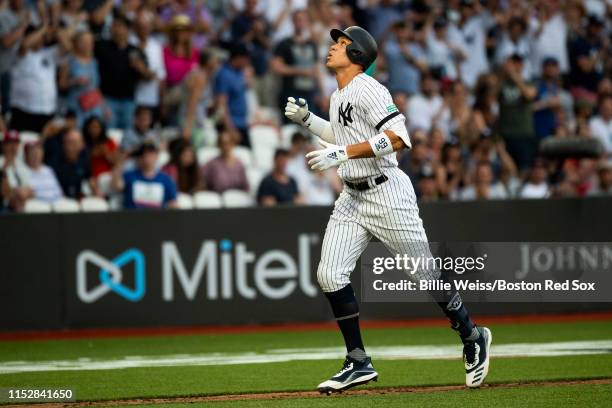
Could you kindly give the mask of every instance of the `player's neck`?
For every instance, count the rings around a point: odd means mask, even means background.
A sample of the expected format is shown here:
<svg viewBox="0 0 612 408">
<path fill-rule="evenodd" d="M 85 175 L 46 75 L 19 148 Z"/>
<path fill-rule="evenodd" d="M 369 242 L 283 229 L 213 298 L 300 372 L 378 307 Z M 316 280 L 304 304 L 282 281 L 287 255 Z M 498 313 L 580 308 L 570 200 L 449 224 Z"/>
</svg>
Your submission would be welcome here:
<svg viewBox="0 0 612 408">
<path fill-rule="evenodd" d="M 362 73 L 361 69 L 353 66 L 348 66 L 350 67 L 343 68 L 336 70 L 335 74 L 339 90 L 347 86 L 352 80 L 356 76 Z"/>
</svg>

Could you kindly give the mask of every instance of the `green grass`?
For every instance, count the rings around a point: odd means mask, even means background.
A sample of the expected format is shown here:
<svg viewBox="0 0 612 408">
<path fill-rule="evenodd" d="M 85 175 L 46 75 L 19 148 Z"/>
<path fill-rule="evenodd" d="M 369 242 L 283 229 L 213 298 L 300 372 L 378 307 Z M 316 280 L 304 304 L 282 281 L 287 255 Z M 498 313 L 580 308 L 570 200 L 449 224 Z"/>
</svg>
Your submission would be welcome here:
<svg viewBox="0 0 612 408">
<path fill-rule="evenodd" d="M 78 400 L 97 400 L 129 398 L 202 395 L 278 391 L 313 390 L 317 383 L 339 369 L 340 361 L 325 360 L 241 365 L 135 368 L 114 370 L 35 372 L 0 375 L 0 386 L 39 387 L 67 386 L 75 388 Z M 22 360 L 33 361 L 84 358 L 117 358 L 133 355 L 158 355 L 188 353 L 263 351 L 276 348 L 324 347 L 341 345 L 340 335 L 334 331 L 310 331 L 217 335 L 115 338 L 109 339 L 0 342 L 0 362 Z M 273 402 L 279 406 L 346 406 L 349 401 L 356 406 L 371 406 L 379 402 L 389 406 L 451 406 L 473 402 L 494 401 L 497 406 L 564 406 L 571 403 L 577 406 L 595 406 L 611 396 L 611 386 L 580 385 L 513 389 L 486 389 L 478 391 L 460 391 L 420 394 L 365 396 L 319 399 L 315 399 L 291 399 Z M 501 358 L 493 360 L 487 383 L 612 377 L 612 354 L 582 356 Z M 464 377 L 460 360 L 380 360 L 375 362 L 381 380 L 367 387 L 463 384 Z M 495 343 L 547 342 L 612 339 L 612 324 L 605 322 L 507 325 L 492 326 Z M 444 328 L 412 328 L 408 329 L 372 329 L 363 331 L 366 343 L 373 346 L 400 345 L 455 344 L 458 340 L 451 330 Z M 234 402 L 232 406 L 263 406 L 263 401 Z M 557 404 L 546 405 L 551 400 Z"/>
<path fill-rule="evenodd" d="M 108 358 L 133 355 L 162 355 L 183 353 L 238 352 L 262 352 L 266 350 L 279 348 L 322 347 L 340 346 L 342 342 L 340 334 L 335 331 L 322 330 L 318 331 L 255 333 L 220 335 L 170 336 L 120 338 L 75 339 L 67 340 L 0 342 L 0 362 L 22 360 L 34 361 L 60 359 L 93 358 Z M 597 322 L 511 325 L 491 325 L 496 343 L 517 343 L 612 339 L 612 324 L 606 320 Z M 372 329 L 364 330 L 364 338 L 366 345 L 411 345 L 452 344 L 457 341 L 456 334 L 446 327 L 429 327 L 423 328 L 389 329 Z"/>
</svg>

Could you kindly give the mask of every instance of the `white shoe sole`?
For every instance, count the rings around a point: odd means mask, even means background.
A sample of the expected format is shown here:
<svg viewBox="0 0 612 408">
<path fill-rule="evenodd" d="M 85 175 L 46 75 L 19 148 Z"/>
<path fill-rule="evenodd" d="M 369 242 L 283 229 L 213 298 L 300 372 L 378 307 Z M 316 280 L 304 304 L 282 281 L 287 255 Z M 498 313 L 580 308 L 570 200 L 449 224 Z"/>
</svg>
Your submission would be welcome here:
<svg viewBox="0 0 612 408">
<path fill-rule="evenodd" d="M 356 386 L 365 384 L 371 381 L 377 381 L 378 375 L 377 371 L 372 373 L 359 377 L 348 383 L 343 383 L 332 380 L 328 380 L 322 383 L 317 387 L 320 393 L 325 393 L 330 394 L 334 392 L 340 392 L 353 387 Z"/>
<path fill-rule="evenodd" d="M 484 363 L 476 370 L 466 375 L 466 385 L 470 388 L 476 388 L 481 386 L 485 379 L 488 373 L 489 368 L 490 356 L 490 348 L 492 341 L 492 334 L 490 330 L 485 327 L 483 329 L 487 337 L 486 352 L 487 356 Z M 474 382 L 474 378 L 478 378 L 478 380 Z"/>
</svg>

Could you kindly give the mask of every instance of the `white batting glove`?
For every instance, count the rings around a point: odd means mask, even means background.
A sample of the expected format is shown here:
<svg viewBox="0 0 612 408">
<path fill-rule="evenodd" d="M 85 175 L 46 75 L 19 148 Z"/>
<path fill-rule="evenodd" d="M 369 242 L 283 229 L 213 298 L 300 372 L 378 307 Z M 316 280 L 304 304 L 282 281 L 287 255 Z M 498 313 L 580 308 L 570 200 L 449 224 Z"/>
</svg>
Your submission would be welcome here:
<svg viewBox="0 0 612 408">
<path fill-rule="evenodd" d="M 308 105 L 305 99 L 299 98 L 296 102 L 296 99 L 292 97 L 289 97 L 285 109 L 285 116 L 292 121 L 299 124 L 303 126 L 308 126 L 311 119 L 312 121 L 311 115 L 308 109 Z"/>
<path fill-rule="evenodd" d="M 308 164 L 312 170 L 322 171 L 334 167 L 339 166 L 348 160 L 348 157 L 345 146 L 340 146 L 326 142 L 319 138 L 319 143 L 325 148 L 307 153 L 305 157 L 309 159 Z"/>
</svg>

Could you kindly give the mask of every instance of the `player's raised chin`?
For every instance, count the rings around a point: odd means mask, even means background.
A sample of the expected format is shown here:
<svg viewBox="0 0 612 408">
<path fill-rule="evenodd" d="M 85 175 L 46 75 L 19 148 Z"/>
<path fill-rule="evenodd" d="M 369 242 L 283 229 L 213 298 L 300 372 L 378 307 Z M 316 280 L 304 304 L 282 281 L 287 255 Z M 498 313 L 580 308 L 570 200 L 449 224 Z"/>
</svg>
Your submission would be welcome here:
<svg viewBox="0 0 612 408">
<path fill-rule="evenodd" d="M 326 60 L 326 67 L 333 69 L 343 68 L 351 65 L 352 64 L 346 52 L 346 47 L 353 42 L 345 36 L 340 36 L 336 42 L 331 44 Z"/>
</svg>

